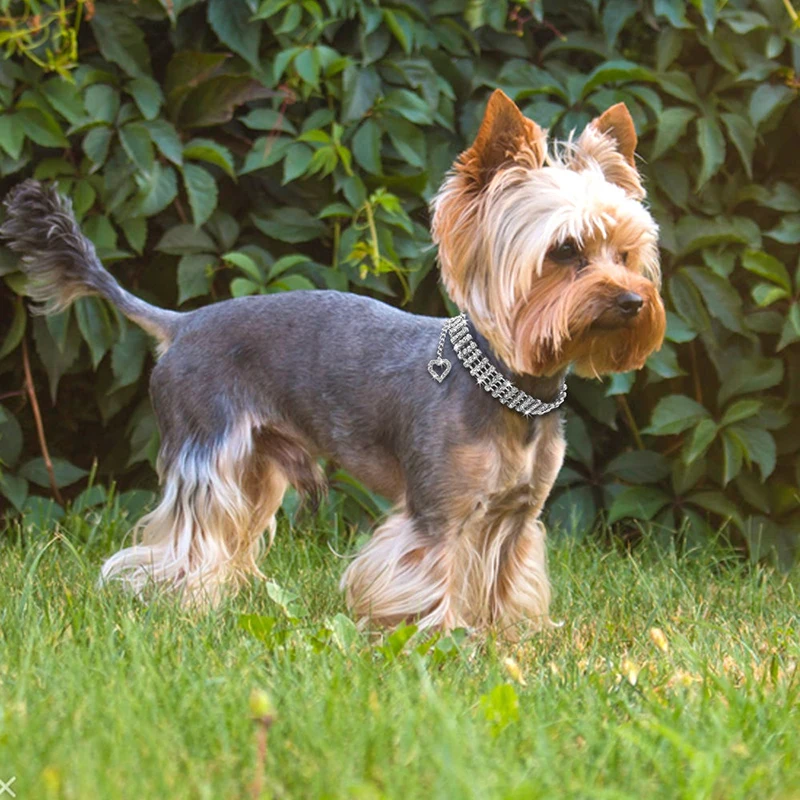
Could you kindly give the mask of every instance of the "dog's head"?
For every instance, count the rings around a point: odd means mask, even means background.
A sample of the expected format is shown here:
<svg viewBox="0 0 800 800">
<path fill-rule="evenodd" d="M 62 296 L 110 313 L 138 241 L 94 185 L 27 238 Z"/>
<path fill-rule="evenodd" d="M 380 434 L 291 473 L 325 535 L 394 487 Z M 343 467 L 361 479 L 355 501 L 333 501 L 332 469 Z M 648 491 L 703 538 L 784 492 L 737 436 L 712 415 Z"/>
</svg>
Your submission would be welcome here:
<svg viewBox="0 0 800 800">
<path fill-rule="evenodd" d="M 546 133 L 524 115 L 500 89 L 493 93 L 474 144 L 459 157 L 434 202 L 433 235 L 438 245 L 443 281 L 453 301 L 466 311 L 500 357 L 517 373 L 550 376 L 572 364 L 579 375 L 592 377 L 641 367 L 649 354 L 660 347 L 665 331 L 665 311 L 658 291 L 660 279 L 656 224 L 642 202 L 645 194 L 633 157 L 637 139 L 631 117 L 623 104 L 615 105 L 590 123 L 578 140 L 555 144 L 549 153 Z"/>
</svg>

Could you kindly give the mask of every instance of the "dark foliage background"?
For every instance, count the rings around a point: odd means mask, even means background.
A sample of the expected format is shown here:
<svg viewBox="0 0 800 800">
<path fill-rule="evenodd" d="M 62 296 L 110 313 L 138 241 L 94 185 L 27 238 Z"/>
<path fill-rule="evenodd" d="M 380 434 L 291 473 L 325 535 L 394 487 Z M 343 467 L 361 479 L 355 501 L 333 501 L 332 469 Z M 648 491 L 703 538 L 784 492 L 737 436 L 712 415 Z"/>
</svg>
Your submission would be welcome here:
<svg viewBox="0 0 800 800">
<path fill-rule="evenodd" d="M 568 418 L 569 458 L 547 510 L 551 526 L 582 537 L 597 518 L 631 527 L 649 521 L 647 534 L 692 543 L 724 529 L 756 559 L 771 554 L 788 565 L 798 547 L 800 522 L 800 324 L 798 102 L 800 43 L 796 13 L 788 0 L 571 0 L 567 2 L 323 0 L 138 0 L 71 3 L 1 0 L 0 39 L 8 57 L 0 63 L 0 191 L 28 176 L 59 181 L 107 265 L 126 286 L 162 306 L 188 308 L 232 296 L 320 287 L 366 292 L 425 314 L 444 312 L 428 230 L 427 205 L 449 165 L 474 134 L 490 90 L 499 85 L 538 123 L 565 137 L 611 104 L 624 100 L 635 119 L 651 202 L 662 231 L 664 292 L 670 313 L 667 343 L 639 374 L 623 374 L 603 384 L 571 379 Z M 112 477 L 124 488 L 153 487 L 157 436 L 145 389 L 152 356 L 148 339 L 97 299 L 83 299 L 69 312 L 51 319 L 28 318 L 14 256 L 0 249 L 0 380 L 0 489 L 10 512 L 41 516 L 50 491 L 23 376 L 26 348 L 59 485 L 83 506 L 102 501 Z M 330 513 L 350 521 L 383 507 L 347 476 L 336 472 Z M 85 489 L 96 456 L 98 485 Z"/>
</svg>

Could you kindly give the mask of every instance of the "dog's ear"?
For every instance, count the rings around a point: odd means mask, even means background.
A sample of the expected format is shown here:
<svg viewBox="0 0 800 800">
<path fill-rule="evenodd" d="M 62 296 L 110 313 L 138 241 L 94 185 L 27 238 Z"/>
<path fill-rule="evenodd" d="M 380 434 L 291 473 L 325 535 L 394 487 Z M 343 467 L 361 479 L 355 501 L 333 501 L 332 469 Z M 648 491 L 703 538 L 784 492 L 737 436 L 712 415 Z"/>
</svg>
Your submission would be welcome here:
<svg viewBox="0 0 800 800">
<path fill-rule="evenodd" d="M 482 122 L 472 146 L 461 155 L 458 162 L 458 168 L 470 177 L 480 186 L 486 185 L 500 168 L 515 162 L 523 163 L 533 168 L 541 167 L 546 151 L 546 134 L 537 124 L 524 116 L 514 102 L 498 88 L 490 97 Z"/>
<path fill-rule="evenodd" d="M 586 156 L 599 164 L 607 180 L 618 185 L 634 197 L 641 198 L 645 195 L 635 161 L 635 149 L 638 141 L 633 121 L 625 103 L 618 103 L 590 122 L 576 143 L 578 154 Z"/>
<path fill-rule="evenodd" d="M 638 141 L 632 117 L 624 103 L 619 103 L 607 109 L 600 117 L 598 117 L 590 124 L 602 133 L 610 135 L 617 145 L 617 150 L 631 166 L 635 168 L 635 151 Z"/>
</svg>

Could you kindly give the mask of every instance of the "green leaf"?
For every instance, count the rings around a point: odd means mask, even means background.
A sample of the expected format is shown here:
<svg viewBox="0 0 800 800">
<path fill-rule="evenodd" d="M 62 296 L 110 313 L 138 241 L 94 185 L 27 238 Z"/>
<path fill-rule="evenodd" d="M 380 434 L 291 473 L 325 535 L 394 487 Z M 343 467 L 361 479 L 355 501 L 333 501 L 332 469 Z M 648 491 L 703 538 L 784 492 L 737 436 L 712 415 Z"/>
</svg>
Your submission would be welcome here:
<svg viewBox="0 0 800 800">
<path fill-rule="evenodd" d="M 293 66 L 302 80 L 306 83 L 315 88 L 319 86 L 320 68 L 320 63 L 319 54 L 316 48 L 311 47 L 303 49 L 293 60 Z"/>
<path fill-rule="evenodd" d="M 721 434 L 722 448 L 722 483 L 723 487 L 740 474 L 743 463 L 743 451 L 742 447 L 736 438 L 731 435 L 724 429 Z"/>
<path fill-rule="evenodd" d="M 25 127 L 19 115 L 15 114 L 10 114 L 4 111 L 3 114 L 3 123 L 0 127 L 0 145 L 8 154 L 12 159 L 16 160 L 20 158 L 25 138 Z"/>
<path fill-rule="evenodd" d="M 731 426 L 727 429 L 728 433 L 736 439 L 742 447 L 745 459 L 748 463 L 753 462 L 758 464 L 761 472 L 763 482 L 774 472 L 777 460 L 777 450 L 775 441 L 770 433 L 764 429 L 751 424 L 737 424 Z"/>
<path fill-rule="evenodd" d="M 223 261 L 240 269 L 249 277 L 257 283 L 263 283 L 264 277 L 260 269 L 254 260 L 244 253 L 240 252 L 228 252 L 221 257 Z"/>
<path fill-rule="evenodd" d="M 670 472 L 669 464 L 664 456 L 656 452 L 645 450 L 639 450 L 620 454 L 605 466 L 605 473 L 629 482 L 638 484 L 643 483 L 655 483 L 669 476 Z"/>
<path fill-rule="evenodd" d="M 160 152 L 169 160 L 173 163 L 179 166 L 183 164 L 183 147 L 179 136 L 174 126 L 170 123 L 163 119 L 159 119 L 144 123 L 144 127 L 147 129 L 153 142 Z"/>
<path fill-rule="evenodd" d="M 353 138 L 352 149 L 355 160 L 362 168 L 374 175 L 381 175 L 383 170 L 380 153 L 382 132 L 377 124 L 369 118 L 360 125 Z"/>
<path fill-rule="evenodd" d="M 179 293 L 178 300 L 179 305 L 194 297 L 207 296 L 210 292 L 215 267 L 217 263 L 217 259 L 213 254 L 206 253 L 184 255 L 180 260 L 178 266 L 177 280 Z"/>
<path fill-rule="evenodd" d="M 703 419 L 710 416 L 704 406 L 692 399 L 684 395 L 675 394 L 664 397 L 659 401 L 653 412 L 650 426 L 642 432 L 654 435 L 671 435 L 680 433 L 695 425 Z"/>
<path fill-rule="evenodd" d="M 697 141 L 702 157 L 701 169 L 697 179 L 696 189 L 700 188 L 718 172 L 725 160 L 726 146 L 724 136 L 716 119 L 709 116 L 702 116 L 697 119 Z"/>
<path fill-rule="evenodd" d="M 670 311 L 666 311 L 667 321 L 667 330 L 665 336 L 666 340 L 678 343 L 685 343 L 694 340 L 697 336 L 696 331 L 687 325 L 681 317 Z"/>
<path fill-rule="evenodd" d="M 275 261 L 269 269 L 267 276 L 267 280 L 272 280 L 293 267 L 308 264 L 310 260 L 307 256 L 300 254 L 292 254 L 282 257 Z"/>
<path fill-rule="evenodd" d="M 139 254 L 143 253 L 147 238 L 147 221 L 144 217 L 132 218 L 128 217 L 119 223 L 130 246 Z"/>
<path fill-rule="evenodd" d="M 721 117 L 730 138 L 736 147 L 738 151 L 747 176 L 752 178 L 752 164 L 756 141 L 756 131 L 745 117 L 729 113 L 723 113 Z"/>
<path fill-rule="evenodd" d="M 208 22 L 221 41 L 244 59 L 254 66 L 259 66 L 259 53 L 261 29 L 261 25 L 251 22 L 251 12 L 246 2 L 230 2 L 230 0 L 209 0 L 207 11 Z"/>
<path fill-rule="evenodd" d="M 257 138 L 248 154 L 242 167 L 239 172 L 240 175 L 248 174 L 257 170 L 272 166 L 283 158 L 294 141 L 285 137 L 277 138 L 269 136 Z"/>
<path fill-rule="evenodd" d="M 652 160 L 658 159 L 666 152 L 672 149 L 686 132 L 689 122 L 697 116 L 697 110 L 681 107 L 673 107 L 663 111 L 658 120 L 655 141 L 651 155 Z"/>
<path fill-rule="evenodd" d="M 720 422 L 721 426 L 726 426 L 753 416 L 759 412 L 763 404 L 762 401 L 748 398 L 736 401 L 727 408 Z"/>
<path fill-rule="evenodd" d="M 292 243 L 298 243 L 315 239 L 323 235 L 326 229 L 323 223 L 313 217 L 305 209 L 286 207 L 276 209 L 264 215 L 252 215 L 253 221 L 257 228 L 271 238 L 281 241 Z"/>
<path fill-rule="evenodd" d="M 773 358 L 750 358 L 738 360 L 735 369 L 730 370 L 723 379 L 719 391 L 719 404 L 723 404 L 736 395 L 755 392 L 775 386 L 783 380 L 784 366 L 781 359 Z"/>
<path fill-rule="evenodd" d="M 28 482 L 23 478 L 13 475 L 8 472 L 0 472 L 0 493 L 7 498 L 12 505 L 18 512 L 23 510 L 28 494 Z"/>
<path fill-rule="evenodd" d="M 628 487 L 616 496 L 609 510 L 608 523 L 613 524 L 621 519 L 630 518 L 644 520 L 650 520 L 671 501 L 670 496 L 660 489 L 645 487 Z"/>
<path fill-rule="evenodd" d="M 236 298 L 260 293 L 262 287 L 260 283 L 256 283 L 248 279 L 242 278 L 236 278 L 230 282 L 230 290 L 232 297 Z"/>
<path fill-rule="evenodd" d="M 413 25 L 411 19 L 405 12 L 398 10 L 383 9 L 383 18 L 387 26 L 406 54 L 411 54 L 413 43 Z"/>
<path fill-rule="evenodd" d="M 647 358 L 646 365 L 649 370 L 662 378 L 667 379 L 677 377 L 687 373 L 681 368 L 677 359 L 677 353 L 674 347 L 666 343 L 659 350 L 653 353 Z"/>
<path fill-rule="evenodd" d="M 377 72 L 372 67 L 360 68 L 349 66 L 344 70 L 342 87 L 343 93 L 341 112 L 341 122 L 345 124 L 359 120 L 372 108 L 380 92 L 381 82 Z"/>
<path fill-rule="evenodd" d="M 426 142 L 423 132 L 416 126 L 401 118 L 396 117 L 386 122 L 384 129 L 388 134 L 393 145 L 403 159 L 411 165 L 420 169 L 424 169 L 426 165 Z"/>
<path fill-rule="evenodd" d="M 15 416 L 5 407 L 0 404 L 0 465 L 7 467 L 14 467 L 22 451 L 23 443 L 23 436 L 21 427 Z M 0 469 L 0 475 L 4 471 Z"/>
<path fill-rule="evenodd" d="M 273 132 L 285 132 L 294 135 L 296 134 L 296 128 L 287 118 L 285 114 L 277 110 L 266 108 L 261 108 L 252 110 L 239 120 L 248 127 L 255 130 L 267 130 Z"/>
<path fill-rule="evenodd" d="M 620 32 L 637 11 L 637 3 L 633 0 L 608 0 L 603 9 L 602 19 L 603 27 L 606 43 L 608 50 L 613 50 Z"/>
<path fill-rule="evenodd" d="M 202 253 L 212 253 L 216 251 L 216 245 L 213 239 L 205 231 L 201 230 L 190 224 L 182 224 L 173 227 L 166 231 L 156 246 L 157 250 L 167 253 L 180 255 Z"/>
<path fill-rule="evenodd" d="M 146 76 L 150 74 L 150 58 L 143 30 L 118 7 L 107 3 L 98 3 L 95 7 L 90 23 L 96 41 L 101 53 L 106 60 L 118 64 L 124 72 L 132 77 Z"/>
<path fill-rule="evenodd" d="M 633 62 L 624 60 L 612 60 L 598 66 L 591 72 L 583 86 L 581 96 L 586 97 L 597 88 L 615 82 L 638 81 L 651 81 L 656 80 L 650 70 Z"/>
<path fill-rule="evenodd" d="M 27 326 L 27 313 L 22 298 L 17 297 L 14 303 L 14 315 L 10 326 L 0 349 L 0 359 L 4 358 L 15 350 L 22 340 Z"/>
<path fill-rule="evenodd" d="M 567 453 L 568 457 L 579 461 L 588 467 L 592 467 L 594 459 L 592 442 L 587 425 L 583 418 L 575 414 L 569 414 L 566 420 L 566 434 L 568 450 Z"/>
<path fill-rule="evenodd" d="M 72 125 L 82 125 L 86 121 L 85 108 L 77 82 L 70 82 L 60 77 L 55 77 L 42 83 L 40 88 L 52 107 Z"/>
<path fill-rule="evenodd" d="M 297 143 L 289 146 L 284 162 L 284 167 L 282 184 L 285 185 L 296 179 L 305 173 L 309 166 L 314 155 L 314 150 L 306 145 L 301 143 Z"/>
<path fill-rule="evenodd" d="M 44 112 L 37 108 L 28 107 L 20 108 L 16 115 L 24 130 L 26 136 L 37 144 L 46 147 L 68 147 L 69 143 L 55 119 L 49 114 Z"/>
<path fill-rule="evenodd" d="M 777 351 L 781 351 L 787 346 L 794 343 L 800 339 L 800 303 L 794 302 L 790 307 L 789 312 L 786 317 L 779 342 L 777 346 Z"/>
<path fill-rule="evenodd" d="M 787 215 L 782 217 L 777 227 L 767 232 L 767 236 L 783 244 L 792 245 L 800 244 L 800 215 Z"/>
<path fill-rule="evenodd" d="M 410 122 L 419 125 L 430 125 L 433 120 L 431 109 L 425 101 L 413 92 L 405 89 L 397 89 L 389 92 L 384 98 L 383 105 L 387 108 L 399 114 Z"/>
<path fill-rule="evenodd" d="M 712 420 L 707 418 L 700 421 L 694 429 L 691 437 L 686 443 L 683 449 L 683 459 L 686 464 L 691 464 L 706 453 L 708 449 L 716 438 L 719 431 L 717 423 Z"/>
<path fill-rule="evenodd" d="M 126 325 L 123 334 L 113 346 L 111 357 L 111 365 L 115 380 L 113 388 L 114 390 L 131 385 L 140 379 L 146 357 L 150 349 L 150 338 L 140 328 L 130 325 Z"/>
<path fill-rule="evenodd" d="M 765 308 L 777 301 L 788 298 L 790 295 L 788 291 L 773 284 L 769 283 L 759 283 L 752 289 L 751 293 L 754 300 L 760 308 Z"/>
<path fill-rule="evenodd" d="M 129 212 L 131 216 L 137 217 L 141 216 L 148 217 L 156 215 L 172 203 L 177 195 L 177 179 L 174 169 L 168 166 L 164 167 L 156 162 L 153 169 L 140 184 L 140 189 L 134 199 Z"/>
<path fill-rule="evenodd" d="M 76 466 L 61 458 L 51 458 L 56 487 L 60 488 L 71 485 L 87 475 L 87 471 Z M 50 489 L 50 480 L 48 471 L 43 457 L 36 457 L 25 463 L 18 472 L 20 476 L 41 487 Z"/>
<path fill-rule="evenodd" d="M 158 115 L 160 109 L 164 101 L 164 96 L 158 83 L 150 77 L 141 76 L 128 82 L 126 88 L 133 98 L 143 117 L 147 120 L 154 120 Z"/>
<path fill-rule="evenodd" d="M 682 29 L 689 29 L 694 27 L 686 16 L 687 4 L 684 0 L 654 0 L 653 7 L 653 11 L 656 16 L 661 16 L 666 17 L 674 28 Z"/>
<path fill-rule="evenodd" d="M 164 90 L 170 105 L 179 103 L 192 88 L 206 81 L 221 70 L 224 64 L 230 57 L 230 53 L 215 53 L 186 49 L 175 52 L 167 66 L 164 82 Z"/>
<path fill-rule="evenodd" d="M 96 370 L 101 360 L 113 344 L 116 337 L 113 323 L 107 307 L 102 301 L 95 297 L 84 297 L 77 300 L 74 307 L 76 317 L 81 334 L 89 346 L 93 367 Z"/>
<path fill-rule="evenodd" d="M 118 91 L 113 87 L 104 83 L 98 83 L 87 87 L 84 100 L 86 112 L 91 120 L 111 124 L 115 121 L 120 107 L 120 99 Z"/>
<path fill-rule="evenodd" d="M 216 182 L 211 174 L 203 168 L 192 164 L 184 164 L 183 171 L 184 183 L 192 213 L 195 226 L 199 227 L 207 221 L 217 206 L 218 194 Z"/>
<path fill-rule="evenodd" d="M 749 115 L 754 127 L 758 128 L 778 109 L 787 105 L 795 96 L 795 92 L 784 85 L 778 84 L 763 83 L 751 94 L 749 105 Z"/>
<path fill-rule="evenodd" d="M 153 147 L 148 130 L 140 123 L 133 122 L 123 126 L 119 131 L 120 141 L 127 155 L 142 172 L 149 173 L 154 166 L 154 156 Z"/>
<path fill-rule="evenodd" d="M 687 501 L 719 516 L 724 518 L 733 520 L 740 528 L 742 524 L 742 518 L 736 505 L 727 498 L 722 492 L 714 491 L 705 491 L 691 494 L 687 497 Z"/>
<path fill-rule="evenodd" d="M 317 287 L 307 278 L 301 275 L 293 274 L 286 275 L 271 283 L 269 287 L 269 292 L 277 292 L 301 290 L 312 290 Z"/>
<path fill-rule="evenodd" d="M 685 267 L 682 271 L 689 276 L 699 291 L 705 302 L 712 317 L 718 319 L 727 329 L 741 334 L 745 334 L 742 313 L 742 302 L 739 294 L 728 281 L 706 268 L 696 267 Z"/>
<path fill-rule="evenodd" d="M 699 249 L 727 242 L 744 244 L 753 249 L 759 249 L 761 245 L 761 234 L 759 226 L 751 219 L 744 217 L 716 217 L 716 218 L 685 215 L 679 221 L 675 229 L 679 250 L 679 254 L 684 255 Z"/>
<path fill-rule="evenodd" d="M 183 158 L 189 160 L 198 160 L 210 163 L 219 167 L 235 180 L 236 176 L 234 168 L 233 158 L 229 149 L 210 139 L 197 138 L 190 141 L 183 149 Z"/>
<path fill-rule="evenodd" d="M 776 258 L 762 251 L 746 250 L 742 255 L 742 266 L 749 271 L 778 285 L 787 291 L 791 293 L 791 280 L 788 271 L 782 262 Z"/>
<path fill-rule="evenodd" d="M 71 324 L 66 327 L 66 333 L 62 341 L 57 341 L 51 332 L 49 325 L 54 318 L 49 316 L 46 320 L 37 316 L 33 321 L 33 334 L 37 352 L 44 366 L 48 376 L 51 400 L 55 403 L 59 383 L 61 378 L 77 359 L 81 348 L 81 336 L 76 324 Z"/>
<path fill-rule="evenodd" d="M 235 108 L 249 101 L 263 98 L 269 91 L 257 81 L 246 75 L 235 75 L 223 74 L 209 79 L 201 83 L 197 88 L 191 89 L 176 113 L 178 128 L 203 128 L 221 125 L 232 120 Z"/>
</svg>

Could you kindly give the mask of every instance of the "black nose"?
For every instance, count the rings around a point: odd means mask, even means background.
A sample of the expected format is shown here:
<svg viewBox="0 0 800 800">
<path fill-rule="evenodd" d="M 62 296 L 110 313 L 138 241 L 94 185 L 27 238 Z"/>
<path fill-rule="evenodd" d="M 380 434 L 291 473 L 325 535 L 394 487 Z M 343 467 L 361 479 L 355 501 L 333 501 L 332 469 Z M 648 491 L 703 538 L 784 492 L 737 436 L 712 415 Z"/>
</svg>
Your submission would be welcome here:
<svg viewBox="0 0 800 800">
<path fill-rule="evenodd" d="M 627 292 L 618 296 L 616 301 L 619 309 L 625 317 L 632 317 L 637 315 L 642 307 L 643 303 L 643 298 L 639 295 L 633 292 Z"/>
</svg>

